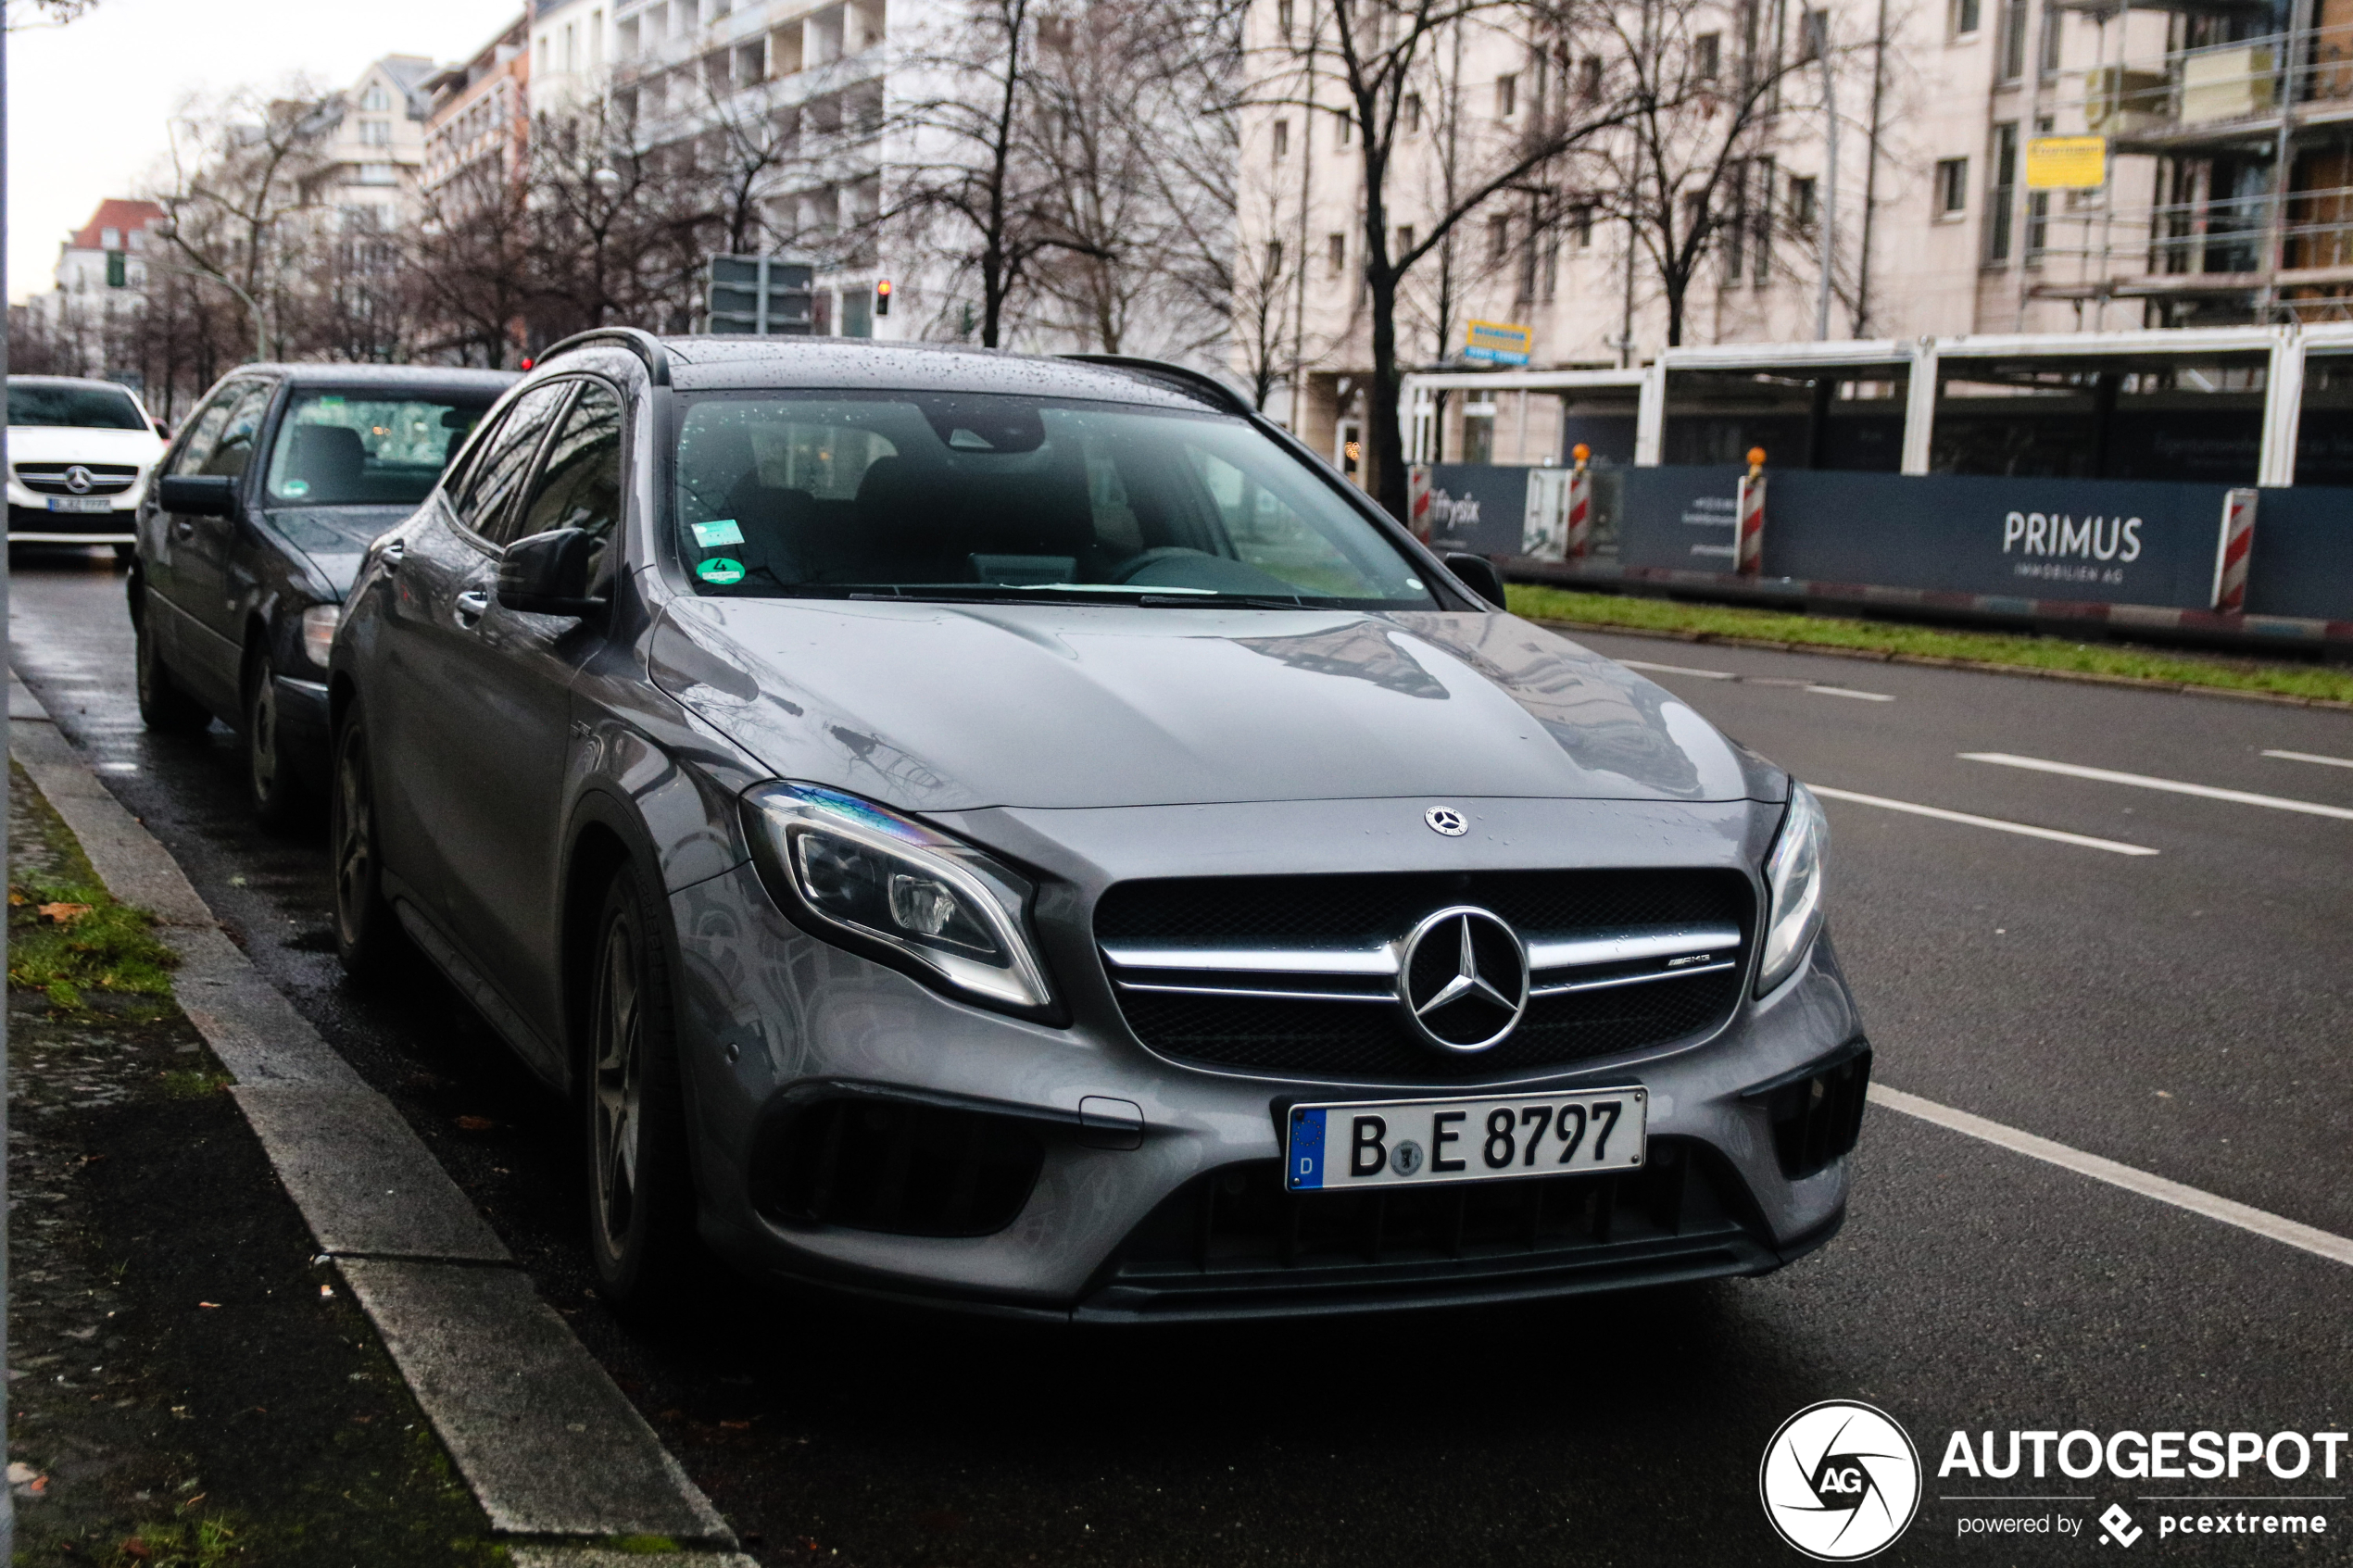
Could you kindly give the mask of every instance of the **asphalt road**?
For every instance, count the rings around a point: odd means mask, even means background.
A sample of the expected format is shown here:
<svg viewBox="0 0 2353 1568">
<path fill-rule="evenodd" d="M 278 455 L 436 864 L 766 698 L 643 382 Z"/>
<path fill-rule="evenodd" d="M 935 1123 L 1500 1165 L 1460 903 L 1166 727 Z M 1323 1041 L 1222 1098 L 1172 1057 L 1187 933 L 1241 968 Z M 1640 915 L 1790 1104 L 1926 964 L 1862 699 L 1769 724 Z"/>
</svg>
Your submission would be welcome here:
<svg viewBox="0 0 2353 1568">
<path fill-rule="evenodd" d="M 2216 1482 L 1937 1480 L 1933 1468 L 1952 1430 L 2344 1430 L 2353 1423 L 2353 1273 L 2345 1265 L 1879 1107 L 1867 1119 L 1848 1228 L 1825 1252 L 1770 1278 L 1546 1307 L 1239 1329 L 1052 1332 L 893 1314 L 714 1282 L 704 1311 L 659 1336 L 626 1331 L 589 1294 L 569 1126 L 453 994 L 430 977 L 372 995 L 346 985 L 333 960 L 322 828 L 272 837 L 244 816 L 231 738 L 150 740 L 136 721 L 120 579 L 104 561 L 17 554 L 11 638 L 16 669 L 182 865 L 258 966 L 404 1112 L 764 1562 L 1041 1564 L 1793 1562 L 1757 1505 L 1757 1461 L 1789 1415 L 1821 1399 L 1869 1399 L 1906 1426 L 1931 1467 L 1919 1516 L 1889 1562 L 2075 1561 L 2102 1548 L 2095 1514 L 2120 1501 L 2148 1529 L 2133 1551 L 2190 1562 L 2353 1561 L 2353 1477 Z M 1881 1083 L 2341 1236 L 2353 1235 L 2353 1076 L 2343 1071 L 2353 1002 L 2353 819 L 1969 759 L 1988 752 L 2353 810 L 2353 768 L 2263 755 L 2283 750 L 2353 760 L 2353 714 L 1637 639 L 1593 637 L 1610 655 L 1709 673 L 1653 673 L 1726 730 L 1821 786 L 2158 852 L 2135 855 L 1831 797 L 1832 928 L 1871 1028 Z M 2158 1538 L 2157 1494 L 2319 1498 L 2325 1537 Z M 2011 1514 L 2075 1522 L 2081 1533 L 1960 1538 L 1961 1520 Z M 2045 1501 L 1955 1500 L 2018 1491 Z"/>
</svg>

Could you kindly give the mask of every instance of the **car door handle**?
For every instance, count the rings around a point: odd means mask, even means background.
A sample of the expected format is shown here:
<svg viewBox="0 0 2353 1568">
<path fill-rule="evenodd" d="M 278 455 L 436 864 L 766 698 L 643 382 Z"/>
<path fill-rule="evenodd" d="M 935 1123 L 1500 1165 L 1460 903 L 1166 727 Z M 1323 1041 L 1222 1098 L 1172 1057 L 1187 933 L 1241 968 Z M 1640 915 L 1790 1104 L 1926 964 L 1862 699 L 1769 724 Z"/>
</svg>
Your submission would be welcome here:
<svg viewBox="0 0 2353 1568">
<path fill-rule="evenodd" d="M 175 538 L 183 542 L 192 538 L 195 531 L 194 522 L 186 518 L 174 519 L 173 533 Z"/>
<path fill-rule="evenodd" d="M 454 603 L 459 621 L 469 624 L 482 616 L 489 607 L 490 600 L 487 593 L 480 590 L 470 590 L 455 596 Z"/>
<path fill-rule="evenodd" d="M 404 541 L 395 540 L 386 544 L 378 554 L 378 559 L 384 570 L 390 571 L 397 569 L 405 558 L 406 549 Z"/>
</svg>

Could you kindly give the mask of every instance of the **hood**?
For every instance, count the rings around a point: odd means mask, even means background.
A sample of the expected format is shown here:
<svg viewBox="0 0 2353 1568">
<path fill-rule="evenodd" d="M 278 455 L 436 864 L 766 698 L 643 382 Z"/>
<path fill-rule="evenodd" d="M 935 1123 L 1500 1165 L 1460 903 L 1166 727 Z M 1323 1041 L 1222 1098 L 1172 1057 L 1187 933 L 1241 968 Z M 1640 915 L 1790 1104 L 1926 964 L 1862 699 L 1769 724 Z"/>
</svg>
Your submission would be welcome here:
<svg viewBox="0 0 2353 1568">
<path fill-rule="evenodd" d="M 977 605 L 712 598 L 674 600 L 650 639 L 651 678 L 784 777 L 832 785 L 912 810 L 1141 806 L 1398 797 L 1730 800 L 1748 793 L 1739 752 L 1692 710 L 1657 685 L 1511 615 L 1177 609 L 1048 604 Z"/>
<path fill-rule="evenodd" d="M 366 551 L 373 540 L 415 513 L 414 505 L 271 508 L 264 514 L 271 526 L 310 560 L 332 585 L 338 598 L 348 593 Z"/>
<path fill-rule="evenodd" d="M 135 465 L 145 470 L 162 455 L 165 444 L 150 431 L 55 426 L 9 426 L 6 433 L 9 465 L 55 462 L 97 462 Z"/>
</svg>

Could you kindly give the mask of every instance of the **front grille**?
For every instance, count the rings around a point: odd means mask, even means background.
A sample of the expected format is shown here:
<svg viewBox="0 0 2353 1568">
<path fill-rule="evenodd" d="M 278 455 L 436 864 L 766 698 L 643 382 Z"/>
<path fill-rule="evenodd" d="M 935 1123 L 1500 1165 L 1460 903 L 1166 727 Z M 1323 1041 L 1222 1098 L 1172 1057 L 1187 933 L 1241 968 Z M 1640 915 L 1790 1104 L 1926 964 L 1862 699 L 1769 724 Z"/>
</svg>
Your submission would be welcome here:
<svg viewBox="0 0 2353 1568">
<path fill-rule="evenodd" d="M 1743 1221 L 1737 1180 L 1694 1143 L 1664 1137 L 1652 1142 L 1647 1164 L 1638 1171 L 1347 1192 L 1285 1192 L 1277 1160 L 1252 1161 L 1226 1167 L 1193 1180 L 1158 1206 L 1124 1243 L 1094 1298 L 1096 1310 L 1140 1313 L 1370 1304 L 1413 1298 L 1457 1299 L 1746 1271 L 1771 1265 L 1773 1254 Z"/>
<path fill-rule="evenodd" d="M 1096 930 L 1125 1018 L 1145 1046 L 1174 1060 L 1229 1069 L 1356 1081 L 1470 1081 L 1527 1073 L 1648 1047 L 1718 1027 L 1738 1003 L 1755 899 L 1745 878 L 1723 871 L 1669 870 L 1208 879 L 1124 884 L 1108 890 L 1096 909 Z M 1513 926 L 1540 967 L 1525 1016 L 1503 1043 L 1473 1054 L 1440 1050 L 1416 1035 L 1393 998 L 1399 944 L 1425 915 L 1458 905 L 1487 909 Z"/>
<path fill-rule="evenodd" d="M 57 464 L 20 464 L 16 467 L 17 479 L 28 489 L 38 494 L 63 495 L 110 495 L 124 493 L 134 484 L 138 472 L 136 466 L 94 463 L 80 465 L 91 477 L 86 489 L 76 491 L 69 486 L 66 477 L 69 468 L 77 465 Z"/>
</svg>

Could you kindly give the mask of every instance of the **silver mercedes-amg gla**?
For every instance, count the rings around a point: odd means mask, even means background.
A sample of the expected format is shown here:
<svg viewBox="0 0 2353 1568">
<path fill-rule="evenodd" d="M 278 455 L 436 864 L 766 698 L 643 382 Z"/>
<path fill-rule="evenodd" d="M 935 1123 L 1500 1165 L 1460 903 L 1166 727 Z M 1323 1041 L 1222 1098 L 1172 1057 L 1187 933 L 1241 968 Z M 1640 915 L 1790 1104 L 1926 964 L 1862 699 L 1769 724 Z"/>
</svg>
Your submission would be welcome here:
<svg viewBox="0 0 2353 1568">
<path fill-rule="evenodd" d="M 371 547 L 333 649 L 338 935 L 345 962 L 364 974 L 413 943 L 579 1110 L 593 1253 L 610 1295 L 629 1308 L 660 1304 L 704 1245 L 750 1272 L 1013 1314 L 1128 1320 L 1331 1311 L 1529 1297 L 1770 1270 L 1824 1243 L 1843 1220 L 1870 1054 L 1822 924 L 1824 823 L 1812 797 L 1655 684 L 1503 610 L 1488 561 L 1434 557 L 1289 435 L 1209 380 L 1167 366 L 862 344 L 679 340 L 603 331 L 561 345 L 487 417 L 425 507 Z"/>
</svg>

